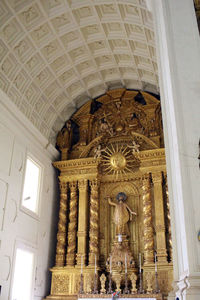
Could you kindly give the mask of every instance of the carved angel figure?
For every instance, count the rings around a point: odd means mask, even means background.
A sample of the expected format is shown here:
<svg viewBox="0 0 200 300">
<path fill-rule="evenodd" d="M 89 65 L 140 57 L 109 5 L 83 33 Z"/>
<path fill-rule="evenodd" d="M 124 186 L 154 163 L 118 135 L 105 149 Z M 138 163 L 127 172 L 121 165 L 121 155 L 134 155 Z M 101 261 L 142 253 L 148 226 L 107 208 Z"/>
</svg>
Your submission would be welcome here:
<svg viewBox="0 0 200 300">
<path fill-rule="evenodd" d="M 132 215 L 138 215 L 133 211 L 131 210 L 129 206 L 125 203 L 125 201 L 127 198 L 126 194 L 122 192 L 121 192 L 117 194 L 116 198 L 118 201 L 118 203 L 116 203 L 112 202 L 110 197 L 109 196 L 107 197 L 108 201 L 109 204 L 115 207 L 115 209 L 113 219 L 116 229 L 116 235 L 129 235 L 129 232 L 127 224 L 129 220 L 132 221 Z"/>
<path fill-rule="evenodd" d="M 101 158 L 102 151 L 105 149 L 101 149 L 101 145 L 97 145 L 99 146 L 94 150 L 94 159 Z"/>
<path fill-rule="evenodd" d="M 132 141 L 132 145 L 128 145 L 127 147 L 132 149 L 132 153 L 135 154 L 136 152 L 139 153 L 139 151 L 140 145 L 138 144 L 134 141 Z"/>
<path fill-rule="evenodd" d="M 113 128 L 110 126 L 109 125 L 106 119 L 104 117 L 102 120 L 101 118 L 99 129 L 99 133 L 102 134 L 109 133 L 112 137 L 113 135 Z"/>
</svg>

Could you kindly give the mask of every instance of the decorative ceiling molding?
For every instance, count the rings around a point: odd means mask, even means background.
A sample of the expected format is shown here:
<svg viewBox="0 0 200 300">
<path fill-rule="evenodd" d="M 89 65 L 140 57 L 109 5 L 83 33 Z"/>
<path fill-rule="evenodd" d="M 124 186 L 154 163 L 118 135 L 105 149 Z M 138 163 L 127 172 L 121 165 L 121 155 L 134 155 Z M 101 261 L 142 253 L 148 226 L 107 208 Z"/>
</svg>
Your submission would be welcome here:
<svg viewBox="0 0 200 300">
<path fill-rule="evenodd" d="M 158 92 L 158 75 L 152 17 L 146 6 L 145 0 L 52 0 L 0 0 L 0 87 L 27 117 L 40 131 L 46 137 L 53 143 L 57 133 L 63 125 L 65 120 L 79 107 L 89 99 L 102 95 L 109 89 L 123 87 L 134 89 L 143 89 L 154 92 Z"/>
</svg>

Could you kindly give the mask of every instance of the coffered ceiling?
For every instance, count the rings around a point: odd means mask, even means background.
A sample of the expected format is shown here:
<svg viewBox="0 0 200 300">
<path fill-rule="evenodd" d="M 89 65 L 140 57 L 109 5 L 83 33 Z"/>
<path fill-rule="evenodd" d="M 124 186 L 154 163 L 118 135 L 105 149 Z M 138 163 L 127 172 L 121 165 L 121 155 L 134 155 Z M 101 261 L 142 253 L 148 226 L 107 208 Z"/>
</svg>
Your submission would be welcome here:
<svg viewBox="0 0 200 300">
<path fill-rule="evenodd" d="M 151 14 L 147 9 L 145 0 L 61 0 L 0 0 L 0 87 L 27 117 L 40 131 L 45 136 L 54 144 L 57 132 L 63 125 L 65 120 L 79 107 L 89 99 L 102 95 L 110 88 L 123 87 L 134 89 L 142 89 L 156 92 L 158 88 L 158 81 L 154 35 L 152 18 Z"/>
</svg>

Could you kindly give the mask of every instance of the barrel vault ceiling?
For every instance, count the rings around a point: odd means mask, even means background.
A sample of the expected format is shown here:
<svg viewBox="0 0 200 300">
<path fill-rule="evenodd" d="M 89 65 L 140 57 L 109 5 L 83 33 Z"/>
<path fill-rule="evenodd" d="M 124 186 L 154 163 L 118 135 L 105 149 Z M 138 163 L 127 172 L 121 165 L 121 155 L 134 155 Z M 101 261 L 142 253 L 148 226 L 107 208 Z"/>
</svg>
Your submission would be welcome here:
<svg viewBox="0 0 200 300">
<path fill-rule="evenodd" d="M 146 6 L 146 0 L 34 0 L 0 0 L 0 87 L 26 116 L 50 142 L 54 144 L 57 133 L 62 127 L 66 119 L 79 107 L 89 99 L 103 95 L 109 88 L 124 87 L 131 89 L 142 89 L 154 92 L 158 91 L 158 81 L 155 46 L 152 17 Z"/>
</svg>

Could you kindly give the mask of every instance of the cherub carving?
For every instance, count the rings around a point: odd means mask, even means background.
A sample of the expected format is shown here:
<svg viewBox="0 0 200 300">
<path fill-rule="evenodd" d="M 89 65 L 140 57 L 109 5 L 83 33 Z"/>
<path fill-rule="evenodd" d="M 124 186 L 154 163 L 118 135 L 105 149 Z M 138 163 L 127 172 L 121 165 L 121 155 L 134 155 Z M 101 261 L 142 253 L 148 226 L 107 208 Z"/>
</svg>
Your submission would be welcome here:
<svg viewBox="0 0 200 300">
<path fill-rule="evenodd" d="M 134 141 L 132 141 L 132 145 L 128 145 L 127 147 L 132 149 L 132 153 L 133 155 L 137 152 L 138 154 L 139 152 L 140 145 L 138 144 Z"/>
<path fill-rule="evenodd" d="M 102 154 L 102 151 L 104 151 L 104 149 L 101 149 L 101 146 L 100 143 L 94 151 L 94 159 L 101 158 Z"/>
</svg>

